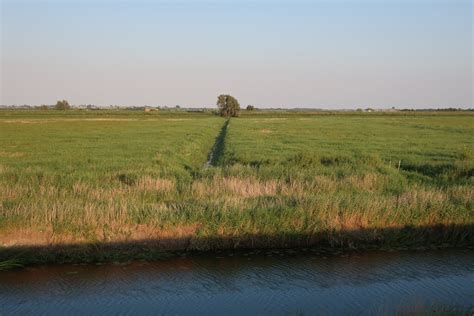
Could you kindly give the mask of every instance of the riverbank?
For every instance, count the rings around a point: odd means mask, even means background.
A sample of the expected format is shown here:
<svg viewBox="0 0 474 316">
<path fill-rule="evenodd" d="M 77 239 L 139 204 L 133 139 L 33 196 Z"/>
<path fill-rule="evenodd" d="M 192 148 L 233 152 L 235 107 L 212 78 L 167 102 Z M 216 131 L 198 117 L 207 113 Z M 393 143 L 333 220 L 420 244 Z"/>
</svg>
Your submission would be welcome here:
<svg viewBox="0 0 474 316">
<path fill-rule="evenodd" d="M 0 112 L 0 243 L 3 261 L 23 253 L 24 261 L 38 253 L 48 262 L 72 260 L 76 257 L 95 258 L 94 249 L 119 255 L 135 248 L 146 252 L 236 249 L 321 247 L 350 249 L 403 247 L 458 246 L 472 243 L 474 216 L 474 157 L 473 152 L 474 114 L 433 115 L 429 113 L 406 116 L 398 113 L 379 115 L 322 115 L 306 113 L 249 113 L 228 121 L 209 113 L 146 113 L 129 111 L 67 112 L 53 111 L 46 113 L 40 111 Z"/>
<path fill-rule="evenodd" d="M 451 225 L 447 226 L 438 225 L 429 227 L 412 227 L 359 230 L 339 232 L 321 232 L 320 234 L 308 235 L 291 234 L 276 236 L 259 235 L 240 237 L 195 237 L 187 236 L 152 239 L 132 239 L 113 242 L 34 244 L 5 247 L 0 248 L 0 261 L 13 263 L 11 268 L 22 266 L 53 263 L 93 263 L 138 260 L 156 260 L 184 253 L 197 253 L 243 250 L 251 251 L 276 250 L 295 252 L 309 250 L 328 254 L 349 251 L 384 250 L 388 251 L 413 249 L 418 250 L 454 248 L 472 248 L 474 244 L 474 225 Z"/>
</svg>

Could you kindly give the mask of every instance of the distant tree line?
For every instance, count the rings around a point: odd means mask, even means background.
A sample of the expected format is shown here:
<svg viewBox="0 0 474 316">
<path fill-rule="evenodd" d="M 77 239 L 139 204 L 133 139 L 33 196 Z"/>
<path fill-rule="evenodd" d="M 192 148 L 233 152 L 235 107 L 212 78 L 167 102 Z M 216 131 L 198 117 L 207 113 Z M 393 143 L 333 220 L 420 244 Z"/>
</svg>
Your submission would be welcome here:
<svg viewBox="0 0 474 316">
<path fill-rule="evenodd" d="M 216 113 L 215 110 L 204 107 L 200 108 L 189 108 L 176 105 L 172 107 L 164 106 L 150 106 L 146 105 L 142 106 L 126 106 L 110 105 L 109 109 L 118 109 L 140 111 L 146 111 L 144 112 L 163 110 L 172 110 L 192 112 L 208 112 L 208 111 Z M 236 98 L 227 94 L 222 94 L 217 97 L 218 114 L 224 117 L 235 117 L 239 115 L 240 111 L 240 105 Z M 381 109 L 377 110 L 369 107 L 364 109 L 360 108 L 355 109 L 356 112 L 394 111 L 409 112 L 473 112 L 474 108 L 467 108 L 467 109 L 451 107 L 443 108 L 433 108 L 415 109 L 411 108 L 396 109 L 394 106 L 387 110 Z M 53 109 L 58 110 L 68 110 L 73 108 L 66 99 L 62 100 L 58 100 L 55 105 L 47 105 L 33 106 L 25 104 L 26 105 L 0 105 L 0 108 L 36 109 L 43 110 Z M 300 111 L 304 112 L 313 111 L 329 111 L 338 112 L 338 110 L 329 110 L 310 108 L 271 108 L 263 110 L 272 111 Z M 76 105 L 75 108 L 79 109 L 96 110 L 105 109 L 102 107 L 90 104 L 88 105 Z M 248 111 L 254 111 L 258 109 L 253 105 L 247 105 L 245 109 Z"/>
<path fill-rule="evenodd" d="M 474 111 L 474 109 L 467 109 L 448 107 L 450 108 L 446 108 L 428 109 L 430 108 L 424 109 L 402 109 L 399 111 L 409 111 L 428 112 L 446 112 L 465 111 Z"/>
</svg>

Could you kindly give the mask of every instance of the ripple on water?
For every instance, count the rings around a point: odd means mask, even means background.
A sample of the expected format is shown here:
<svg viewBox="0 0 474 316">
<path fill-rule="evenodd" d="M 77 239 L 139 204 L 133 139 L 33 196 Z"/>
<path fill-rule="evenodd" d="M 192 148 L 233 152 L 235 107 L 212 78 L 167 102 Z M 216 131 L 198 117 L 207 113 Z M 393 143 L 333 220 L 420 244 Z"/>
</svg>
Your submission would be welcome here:
<svg viewBox="0 0 474 316">
<path fill-rule="evenodd" d="M 474 250 L 449 250 L 417 252 L 374 252 L 323 256 L 311 251 L 306 254 L 298 253 L 287 253 L 281 256 L 273 251 L 245 253 L 224 253 L 171 258 L 155 262 L 134 262 L 123 265 L 69 265 L 36 267 L 0 273 L 0 314 L 27 314 L 50 313 L 54 314 L 115 313 L 157 313 L 171 314 L 222 313 L 239 314 L 243 312 L 256 313 L 303 313 L 352 314 L 437 311 L 441 313 L 448 311 L 466 312 L 474 308 Z"/>
</svg>

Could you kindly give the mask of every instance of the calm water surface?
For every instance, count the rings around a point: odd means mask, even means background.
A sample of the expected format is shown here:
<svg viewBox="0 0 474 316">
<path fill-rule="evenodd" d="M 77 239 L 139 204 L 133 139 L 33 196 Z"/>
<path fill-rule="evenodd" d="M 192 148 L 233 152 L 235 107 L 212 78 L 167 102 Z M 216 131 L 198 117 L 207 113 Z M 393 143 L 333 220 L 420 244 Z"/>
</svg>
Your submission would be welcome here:
<svg viewBox="0 0 474 316">
<path fill-rule="evenodd" d="M 63 315 L 80 314 L 249 314 L 325 314 L 330 315 L 363 314 L 462 314 L 471 315 L 474 311 L 474 250 L 448 250 L 450 251 L 371 252 L 354 254 L 326 255 L 309 251 L 296 254 L 280 252 L 248 252 L 182 256 L 155 262 L 135 262 L 124 264 L 90 265 L 63 265 L 36 267 L 0 273 L 0 315 L 51 314 Z"/>
</svg>

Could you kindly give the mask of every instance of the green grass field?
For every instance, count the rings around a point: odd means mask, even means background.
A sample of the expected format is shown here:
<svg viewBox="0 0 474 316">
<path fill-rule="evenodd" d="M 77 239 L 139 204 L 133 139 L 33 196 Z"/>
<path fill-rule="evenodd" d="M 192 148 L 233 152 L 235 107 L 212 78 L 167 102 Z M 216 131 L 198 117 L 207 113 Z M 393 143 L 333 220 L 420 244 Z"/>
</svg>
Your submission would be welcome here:
<svg viewBox="0 0 474 316">
<path fill-rule="evenodd" d="M 333 245 L 356 247 L 360 243 L 395 245 L 472 242 L 474 218 L 474 115 L 467 113 L 304 113 L 264 112 L 244 113 L 240 118 L 232 118 L 223 130 L 225 120 L 209 113 L 112 111 L 5 111 L 0 112 L 0 241 L 6 248 L 21 245 L 49 245 L 70 243 L 178 239 L 187 239 L 187 249 L 202 249 L 245 246 L 282 247 L 295 239 L 307 244 L 320 240 Z M 427 238 L 426 232 L 441 225 L 451 228 L 433 238 Z M 208 169 L 205 164 L 216 140 L 213 163 Z"/>
</svg>

